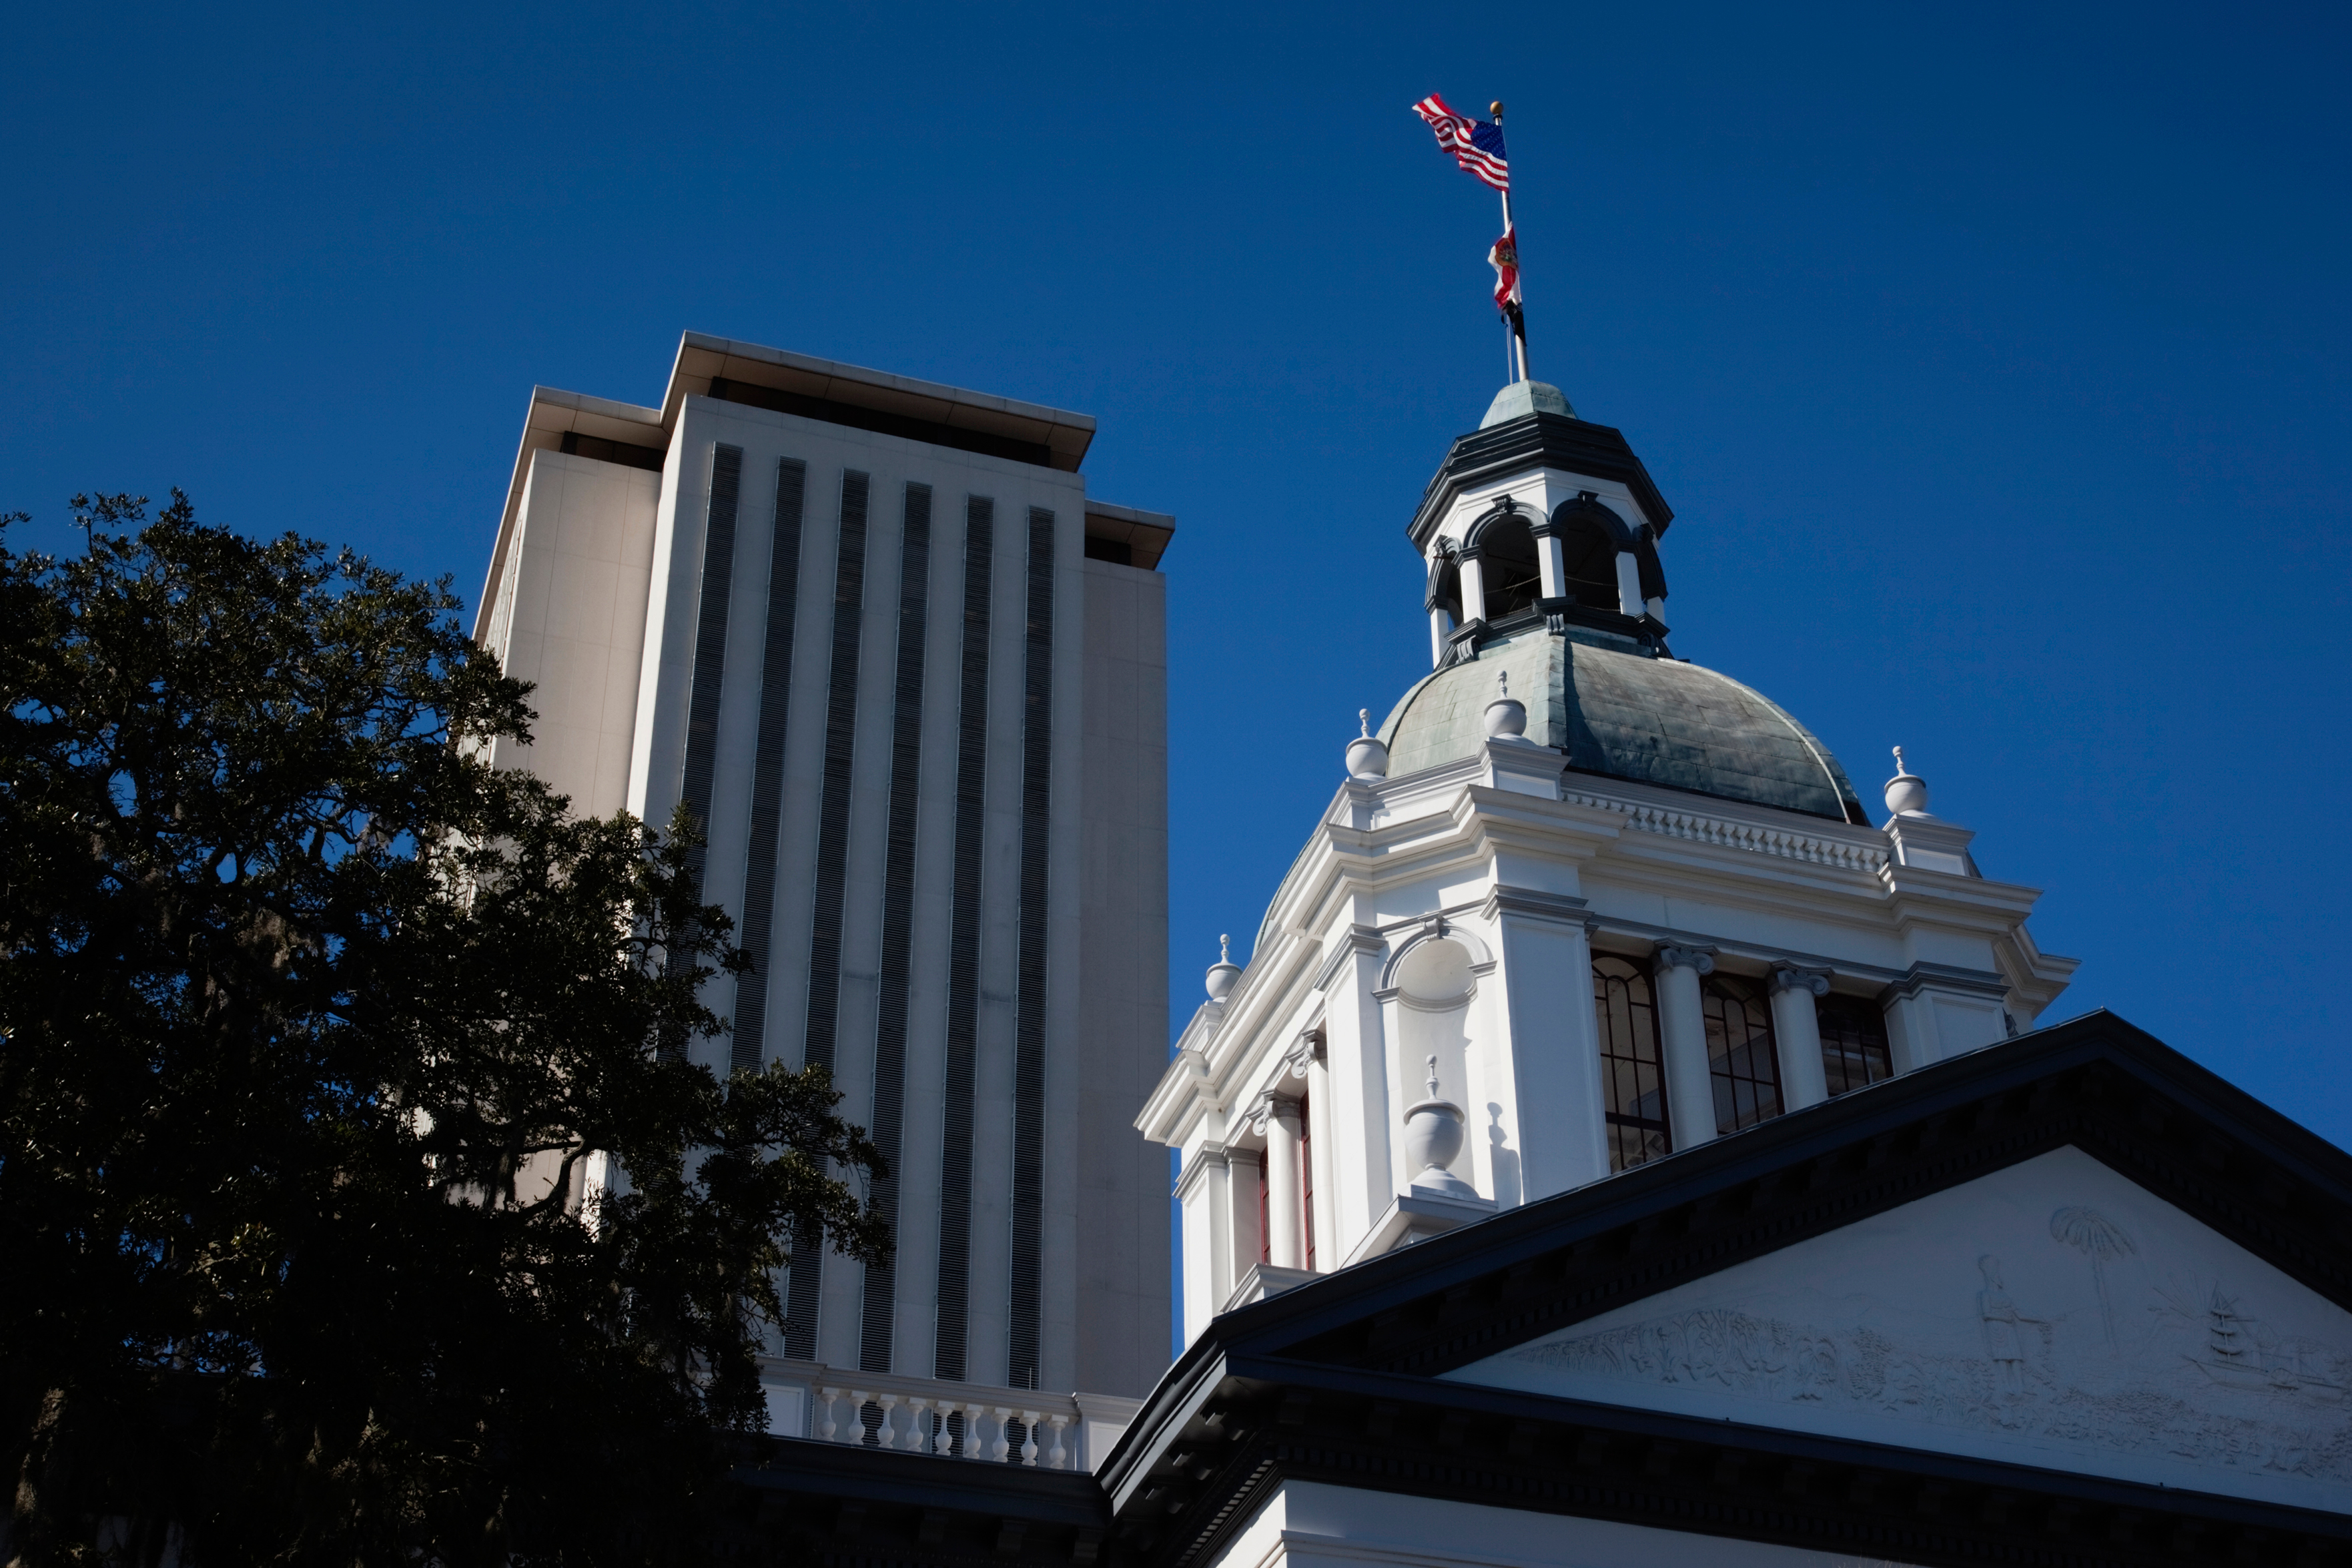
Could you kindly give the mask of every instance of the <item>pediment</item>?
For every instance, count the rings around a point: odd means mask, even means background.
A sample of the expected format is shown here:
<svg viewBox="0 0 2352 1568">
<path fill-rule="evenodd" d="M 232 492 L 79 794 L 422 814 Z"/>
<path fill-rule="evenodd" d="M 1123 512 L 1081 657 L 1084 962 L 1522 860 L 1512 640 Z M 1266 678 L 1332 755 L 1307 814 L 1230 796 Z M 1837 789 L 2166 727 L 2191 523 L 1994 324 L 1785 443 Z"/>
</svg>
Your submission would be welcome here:
<svg viewBox="0 0 2352 1568">
<path fill-rule="evenodd" d="M 1442 1374 L 1449 1381 L 2056 1469 L 2336 1511 L 2352 1510 L 2352 1314 L 2077 1147 L 2055 1149 L 1532 1339 Z"/>
</svg>

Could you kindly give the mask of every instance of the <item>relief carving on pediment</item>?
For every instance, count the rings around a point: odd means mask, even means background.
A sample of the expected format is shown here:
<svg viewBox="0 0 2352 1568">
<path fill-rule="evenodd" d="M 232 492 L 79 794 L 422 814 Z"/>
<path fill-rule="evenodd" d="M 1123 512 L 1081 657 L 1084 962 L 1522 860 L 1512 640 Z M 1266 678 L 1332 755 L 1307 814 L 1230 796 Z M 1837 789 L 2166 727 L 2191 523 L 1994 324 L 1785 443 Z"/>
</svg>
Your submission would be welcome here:
<svg viewBox="0 0 2352 1568">
<path fill-rule="evenodd" d="M 1903 1283 L 1882 1292 L 1841 1289 L 1838 1279 L 1761 1281 L 1695 1305 L 1687 1288 L 1661 1301 L 1663 1310 L 1524 1345 L 1497 1359 L 1562 1375 L 1604 1398 L 1594 1381 L 1675 1388 L 2004 1436 L 2036 1447 L 2084 1445 L 2117 1452 L 2352 1485 L 2352 1342 L 2343 1313 L 2276 1279 L 2229 1279 L 2215 1247 L 2178 1247 L 2098 1206 L 2070 1203 L 2047 1213 L 2047 1246 L 2020 1247 L 2019 1226 L 1997 1226 L 2010 1252 L 1978 1251 L 1964 1235 L 1944 1237 L 1933 1261 L 1888 1254 L 1887 1265 L 1905 1269 Z M 2300 1331 L 2332 1321 L 2335 1336 Z"/>
</svg>

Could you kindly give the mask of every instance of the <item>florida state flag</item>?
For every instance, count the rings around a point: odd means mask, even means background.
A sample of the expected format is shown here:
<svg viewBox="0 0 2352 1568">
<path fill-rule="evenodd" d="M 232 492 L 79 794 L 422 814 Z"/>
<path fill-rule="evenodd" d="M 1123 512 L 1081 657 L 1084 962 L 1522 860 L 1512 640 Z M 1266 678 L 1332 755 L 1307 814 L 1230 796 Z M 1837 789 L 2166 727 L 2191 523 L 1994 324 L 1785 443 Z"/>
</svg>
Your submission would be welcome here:
<svg viewBox="0 0 2352 1568">
<path fill-rule="evenodd" d="M 1514 227 L 1506 231 L 1490 250 L 1488 259 L 1496 273 L 1496 302 L 1506 316 L 1514 316 L 1521 303 L 1518 264 Z"/>
</svg>

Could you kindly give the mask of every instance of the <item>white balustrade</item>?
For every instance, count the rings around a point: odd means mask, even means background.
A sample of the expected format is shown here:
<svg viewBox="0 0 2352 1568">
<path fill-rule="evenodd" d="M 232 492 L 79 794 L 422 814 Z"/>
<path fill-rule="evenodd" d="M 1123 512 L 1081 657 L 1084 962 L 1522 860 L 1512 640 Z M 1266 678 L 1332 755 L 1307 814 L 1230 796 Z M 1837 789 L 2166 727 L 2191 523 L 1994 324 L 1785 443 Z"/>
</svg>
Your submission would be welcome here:
<svg viewBox="0 0 2352 1568">
<path fill-rule="evenodd" d="M 891 1377 L 886 1385 L 880 1374 L 869 1374 L 857 1385 L 807 1378 L 807 1432 L 816 1440 L 982 1462 L 1066 1470 L 1085 1463 L 1074 1426 L 1083 1432 L 1086 1416 L 1074 1396 L 1043 1400 L 1026 1391 L 978 1390 L 984 1393 L 1021 1393 L 1020 1403 L 971 1400 L 953 1392 L 974 1387 L 940 1380 Z M 812 1372 L 827 1370 L 799 1363 Z"/>
<path fill-rule="evenodd" d="M 1634 830 L 1800 861 L 1874 873 L 1885 867 L 1889 857 L 1883 847 L 1624 799 L 1570 791 L 1562 797 L 1573 803 L 1624 814 Z"/>
</svg>

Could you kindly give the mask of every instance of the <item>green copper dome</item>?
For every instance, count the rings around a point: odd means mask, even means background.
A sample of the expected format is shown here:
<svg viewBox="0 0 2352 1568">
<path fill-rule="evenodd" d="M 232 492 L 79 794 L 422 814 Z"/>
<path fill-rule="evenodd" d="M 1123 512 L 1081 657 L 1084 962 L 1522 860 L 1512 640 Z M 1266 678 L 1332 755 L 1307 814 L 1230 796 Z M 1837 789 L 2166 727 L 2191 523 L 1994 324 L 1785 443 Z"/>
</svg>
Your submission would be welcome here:
<svg viewBox="0 0 2352 1568">
<path fill-rule="evenodd" d="M 1850 783 L 1828 751 L 1790 714 L 1753 689 L 1714 671 L 1686 662 L 1620 651 L 1537 627 L 1485 645 L 1475 658 L 1431 673 L 1406 693 L 1380 731 L 1389 749 L 1390 778 L 1480 754 L 1485 707 L 1496 696 L 1498 673 L 1507 674 L 1509 694 L 1528 706 L 1527 739 L 1563 751 L 1569 769 L 1846 821 L 1866 821 Z"/>
</svg>

